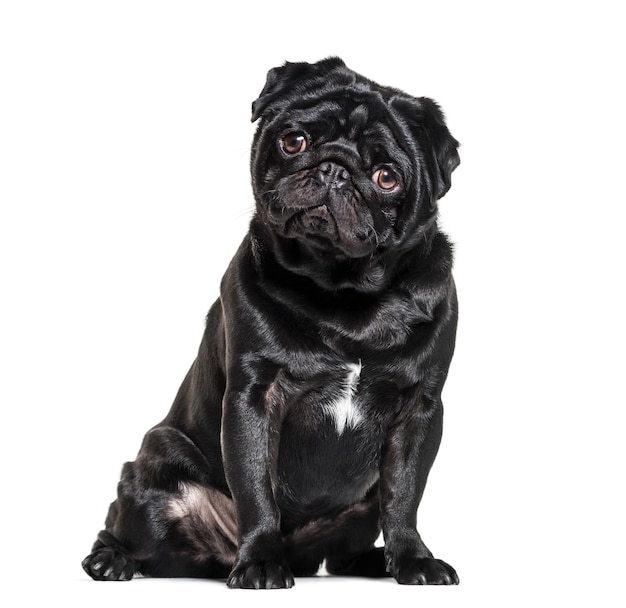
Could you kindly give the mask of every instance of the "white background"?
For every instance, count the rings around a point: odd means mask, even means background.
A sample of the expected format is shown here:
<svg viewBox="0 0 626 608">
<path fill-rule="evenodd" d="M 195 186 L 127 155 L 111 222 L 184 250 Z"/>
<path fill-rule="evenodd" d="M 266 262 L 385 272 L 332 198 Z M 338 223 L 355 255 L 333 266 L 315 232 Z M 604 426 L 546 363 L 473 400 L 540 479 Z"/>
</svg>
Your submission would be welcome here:
<svg viewBox="0 0 626 608">
<path fill-rule="evenodd" d="M 624 340 L 624 141 L 624 31 L 617 1 L 430 2 L 158 2 L 21 2 L 0 4 L 0 281 L 2 552 L 0 595 L 17 591 L 10 605 L 33 605 L 34 599 L 77 605 L 210 605 L 223 601 L 317 605 L 340 599 L 357 604 L 500 606 L 571 604 L 581 599 L 602 607 L 624 605 Z M 220 278 L 246 229 L 252 207 L 247 164 L 251 138 L 250 105 L 263 87 L 266 70 L 287 60 L 315 60 L 335 54 L 369 78 L 438 100 L 463 148 L 451 191 L 441 202 L 442 224 L 456 244 L 456 272 L 461 311 L 456 355 L 445 392 L 446 430 L 420 512 L 420 530 L 433 551 L 456 567 L 463 583 L 457 588 L 406 588 L 389 581 L 345 579 L 298 580 L 294 590 L 249 596 L 227 590 L 222 582 L 136 580 L 125 585 L 90 582 L 80 568 L 113 497 L 122 462 L 133 459 L 144 432 L 164 416 L 200 342 L 205 312 L 217 295 Z"/>
</svg>

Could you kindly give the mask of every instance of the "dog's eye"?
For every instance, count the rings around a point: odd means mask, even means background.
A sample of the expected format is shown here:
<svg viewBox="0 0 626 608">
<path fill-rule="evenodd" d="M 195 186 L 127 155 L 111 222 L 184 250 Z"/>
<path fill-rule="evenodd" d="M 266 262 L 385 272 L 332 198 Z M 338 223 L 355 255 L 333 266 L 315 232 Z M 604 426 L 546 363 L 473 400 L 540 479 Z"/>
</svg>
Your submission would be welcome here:
<svg viewBox="0 0 626 608">
<path fill-rule="evenodd" d="M 281 142 L 282 149 L 288 154 L 293 155 L 301 153 L 306 150 L 308 145 L 306 135 L 300 132 L 291 132 L 284 136 Z"/>
<path fill-rule="evenodd" d="M 393 171 L 388 168 L 383 167 L 375 171 L 372 176 L 372 179 L 377 186 L 382 189 L 386 190 L 390 190 L 396 187 L 398 183 L 398 180 L 396 175 Z"/>
</svg>

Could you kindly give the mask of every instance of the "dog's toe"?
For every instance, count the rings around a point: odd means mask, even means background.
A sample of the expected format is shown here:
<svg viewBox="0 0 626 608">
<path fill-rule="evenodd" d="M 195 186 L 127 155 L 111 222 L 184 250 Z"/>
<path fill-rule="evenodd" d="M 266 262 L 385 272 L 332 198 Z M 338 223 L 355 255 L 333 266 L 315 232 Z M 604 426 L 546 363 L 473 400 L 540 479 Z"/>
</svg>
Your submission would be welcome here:
<svg viewBox="0 0 626 608">
<path fill-rule="evenodd" d="M 459 585 L 459 579 L 455 570 L 448 564 L 442 560 L 430 558 L 413 558 L 411 559 L 400 560 L 400 563 L 396 565 L 394 576 L 399 584 L 428 585 Z"/>
<path fill-rule="evenodd" d="M 133 559 L 114 549 L 107 547 L 103 547 L 95 551 L 83 560 L 82 566 L 86 573 L 95 580 L 116 581 L 122 581 L 129 580 L 133 577 L 136 567 Z"/>
<path fill-rule="evenodd" d="M 236 568 L 231 572 L 227 583 L 230 588 L 267 589 L 292 588 L 294 584 L 294 580 L 290 570 L 281 564 L 268 562 L 268 563 L 259 562 Z"/>
</svg>

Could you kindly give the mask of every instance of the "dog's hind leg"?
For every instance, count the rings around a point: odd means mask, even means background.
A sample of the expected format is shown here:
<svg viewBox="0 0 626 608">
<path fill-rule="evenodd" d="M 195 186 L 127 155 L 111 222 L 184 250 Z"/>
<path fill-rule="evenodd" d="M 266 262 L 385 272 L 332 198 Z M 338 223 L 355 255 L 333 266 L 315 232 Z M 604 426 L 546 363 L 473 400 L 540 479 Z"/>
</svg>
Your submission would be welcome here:
<svg viewBox="0 0 626 608">
<path fill-rule="evenodd" d="M 100 531 L 90 554 L 82 562 L 83 569 L 94 579 L 109 581 L 130 580 L 139 569 L 139 560 L 149 555 L 159 540 L 159 527 L 154 515 L 159 513 L 158 494 L 153 490 L 148 489 L 140 479 L 136 461 L 124 465 L 121 479 L 118 485 L 118 498 L 110 505 L 104 530 Z M 149 509 L 153 514 L 152 519 L 148 514 Z"/>
<path fill-rule="evenodd" d="M 326 555 L 326 569 L 331 575 L 357 576 L 377 578 L 390 576 L 386 568 L 383 548 L 373 546 L 380 534 L 380 512 L 378 490 L 370 496 L 369 501 L 352 509 L 347 510 L 344 515 L 345 521 L 338 532 L 336 540 L 329 548 Z"/>
<path fill-rule="evenodd" d="M 373 487 L 363 502 L 352 505 L 334 517 L 315 520 L 295 530 L 285 538 L 285 545 L 288 561 L 295 575 L 313 576 L 325 558 L 328 574 L 355 576 L 374 577 L 391 576 L 386 572 L 383 549 L 373 546 L 380 533 L 380 517 L 379 496 L 377 487 Z"/>
<path fill-rule="evenodd" d="M 84 570 L 95 580 L 129 580 L 135 573 L 163 577 L 227 577 L 236 549 L 236 529 L 232 499 L 211 484 L 210 467 L 202 454 L 187 436 L 173 427 L 158 427 L 147 433 L 136 461 L 124 464 L 117 497 L 110 507 L 104 529 L 98 536 L 91 553 L 82 563 Z"/>
<path fill-rule="evenodd" d="M 356 555 L 336 555 L 328 559 L 326 563 L 326 567 L 329 574 L 347 576 L 357 576 L 373 578 L 389 577 L 392 575 L 387 571 L 383 547 L 373 547 L 365 551 Z"/>
<path fill-rule="evenodd" d="M 104 529 L 98 534 L 98 538 L 94 544 L 92 551 L 82 562 L 83 569 L 95 580 L 120 581 L 130 580 L 137 571 L 137 562 L 129 555 L 127 550 L 109 533 Z"/>
</svg>

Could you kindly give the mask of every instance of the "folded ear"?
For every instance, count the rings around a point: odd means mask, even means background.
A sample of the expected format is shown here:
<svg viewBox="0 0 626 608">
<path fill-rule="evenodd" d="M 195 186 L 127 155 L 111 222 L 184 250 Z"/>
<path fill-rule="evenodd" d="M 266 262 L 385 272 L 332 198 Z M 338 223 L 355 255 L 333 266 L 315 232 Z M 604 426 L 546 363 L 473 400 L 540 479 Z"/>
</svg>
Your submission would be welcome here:
<svg viewBox="0 0 626 608">
<path fill-rule="evenodd" d="M 399 109 L 417 140 L 422 141 L 429 152 L 427 160 L 431 166 L 432 188 L 432 204 L 433 208 L 438 199 L 444 196 L 451 186 L 451 173 L 460 165 L 460 158 L 458 152 L 459 143 L 451 134 L 446 125 L 443 113 L 435 101 L 427 97 L 413 98 L 400 97 L 393 100 L 393 105 Z"/>
<path fill-rule="evenodd" d="M 460 158 L 458 152 L 459 142 L 452 136 L 445 123 L 444 116 L 439 106 L 431 99 L 422 96 L 419 100 L 424 109 L 423 128 L 430 141 L 438 169 L 436 199 L 442 198 L 451 186 L 451 174 L 460 165 Z"/>
<path fill-rule="evenodd" d="M 305 62 L 287 62 L 282 66 L 273 68 L 268 72 L 266 83 L 258 99 L 252 103 L 252 122 L 256 121 L 262 115 L 282 96 L 296 87 L 303 81 L 326 75 L 332 70 L 339 67 L 345 67 L 344 61 L 336 57 L 332 57 L 313 64 Z"/>
</svg>

